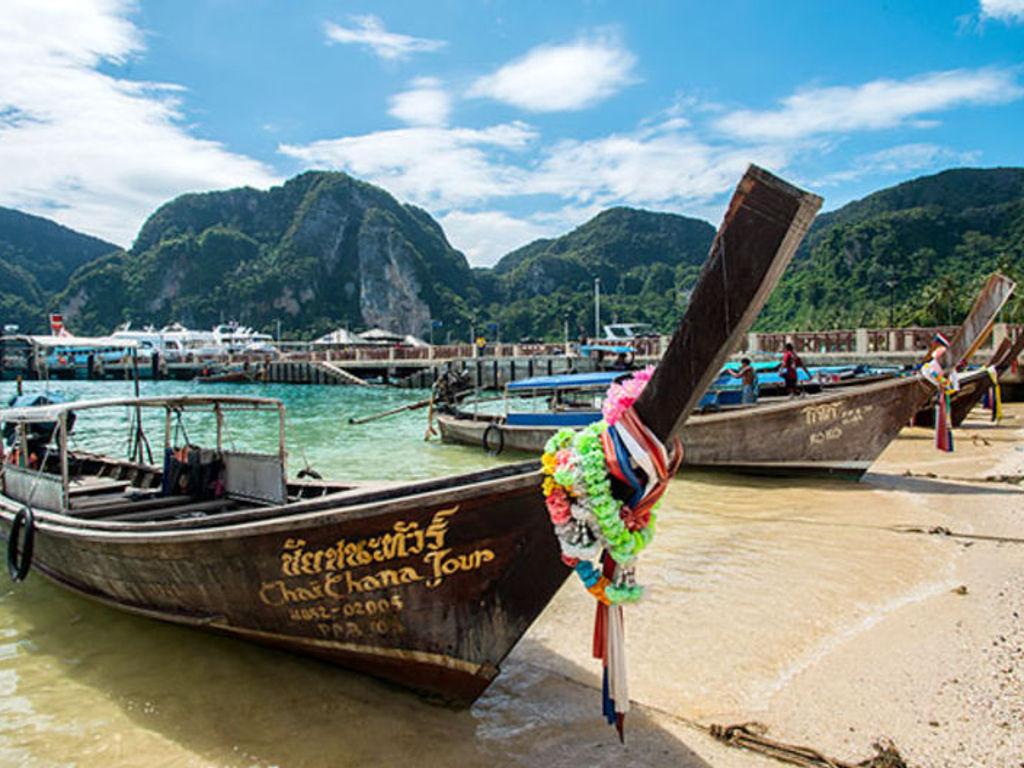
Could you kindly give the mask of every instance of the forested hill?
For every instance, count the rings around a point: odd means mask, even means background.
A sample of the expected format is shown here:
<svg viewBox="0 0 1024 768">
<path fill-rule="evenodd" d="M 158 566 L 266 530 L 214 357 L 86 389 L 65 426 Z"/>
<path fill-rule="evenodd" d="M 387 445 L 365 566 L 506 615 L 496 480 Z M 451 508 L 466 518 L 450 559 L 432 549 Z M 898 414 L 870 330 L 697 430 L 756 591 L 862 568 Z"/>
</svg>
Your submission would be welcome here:
<svg viewBox="0 0 1024 768">
<path fill-rule="evenodd" d="M 592 330 L 594 279 L 600 279 L 602 315 L 608 320 L 615 317 L 634 322 L 650 322 L 660 327 L 672 327 L 709 250 L 715 231 L 706 221 L 678 215 L 617 207 L 605 211 L 559 239 L 539 240 L 504 256 L 492 270 L 475 270 L 483 314 L 500 322 L 505 337 L 543 336 L 562 329 L 567 319 L 573 338 L 579 325 Z"/>
<path fill-rule="evenodd" d="M 1024 169 L 1018 168 L 953 169 L 885 189 L 819 217 L 760 318 L 757 327 L 777 329 L 887 326 L 891 311 L 896 325 L 956 322 L 968 309 L 977 286 L 993 269 L 1001 269 L 1020 282 L 1024 274 Z M 1009 308 L 1009 313 L 1024 321 L 1024 303 L 1018 295 Z"/>
<path fill-rule="evenodd" d="M 562 237 L 534 241 L 504 256 L 492 269 L 471 269 L 464 256 L 450 245 L 439 224 L 423 210 L 399 202 L 382 189 L 339 173 L 307 172 L 271 190 L 240 189 L 182 196 L 160 207 L 144 224 L 130 252 L 40 219 L 0 208 L 0 320 L 39 329 L 49 308 L 64 310 L 70 327 L 78 333 L 107 332 L 123 321 L 160 324 L 178 320 L 199 328 L 232 318 L 268 331 L 280 323 L 292 337 L 305 337 L 346 324 L 355 329 L 377 325 L 426 336 L 434 320 L 435 338 L 468 338 L 471 327 L 489 337 L 560 339 L 566 324 L 574 337 L 579 327 L 592 331 L 594 279 L 600 278 L 602 322 L 650 322 L 668 332 L 678 319 L 715 234 L 710 223 L 685 216 L 625 208 L 610 208 Z M 1024 168 L 955 169 L 887 188 L 819 217 L 758 321 L 758 328 L 780 330 L 888 325 L 890 309 L 896 324 L 954 322 L 965 313 L 978 283 L 994 269 L 1002 269 L 1024 286 Z M 1024 322 L 1024 299 L 1017 297 L 1003 317 Z"/>
<path fill-rule="evenodd" d="M 65 286 L 71 273 L 80 266 L 116 249 L 115 245 L 64 227 L 50 220 L 11 209 L 0 207 L 0 318 L 5 322 L 19 323 L 28 331 L 40 330 L 44 327 L 46 309 L 53 295 Z"/>
</svg>

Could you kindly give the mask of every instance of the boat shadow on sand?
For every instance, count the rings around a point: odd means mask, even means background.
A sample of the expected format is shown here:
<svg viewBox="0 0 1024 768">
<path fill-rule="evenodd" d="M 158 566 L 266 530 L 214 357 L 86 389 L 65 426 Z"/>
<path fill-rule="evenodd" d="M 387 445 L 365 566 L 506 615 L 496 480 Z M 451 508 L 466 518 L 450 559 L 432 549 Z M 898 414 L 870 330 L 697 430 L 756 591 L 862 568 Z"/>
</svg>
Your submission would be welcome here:
<svg viewBox="0 0 1024 768">
<path fill-rule="evenodd" d="M 572 668 L 577 683 L 525 661 L 550 652 L 526 636 L 503 665 L 503 673 L 470 710 L 458 711 L 436 706 L 398 688 L 318 662 L 220 636 L 128 615 L 64 593 L 33 573 L 26 584 L 0 590 L 0 637 L 21 648 L 15 655 L 0 655 L 0 673 L 13 671 L 18 681 L 8 696 L 20 698 L 38 716 L 0 726 L 0 743 L 13 739 L 48 760 L 45 722 L 52 723 L 53 733 L 81 732 L 82 745 L 98 764 L 123 759 L 124 717 L 139 729 L 140 738 L 151 732 L 174 744 L 165 755 L 147 754 L 152 763 L 193 763 L 197 757 L 216 765 L 322 766 L 435 764 L 468 766 L 504 764 L 562 766 L 621 764 L 623 758 L 639 764 L 697 768 L 711 767 L 651 715 L 638 707 L 629 714 L 626 748 L 599 716 L 598 676 L 558 658 L 558 669 Z M 51 712 L 74 712 L 63 719 Z M 24 653 L 38 657 L 26 664 Z"/>
</svg>

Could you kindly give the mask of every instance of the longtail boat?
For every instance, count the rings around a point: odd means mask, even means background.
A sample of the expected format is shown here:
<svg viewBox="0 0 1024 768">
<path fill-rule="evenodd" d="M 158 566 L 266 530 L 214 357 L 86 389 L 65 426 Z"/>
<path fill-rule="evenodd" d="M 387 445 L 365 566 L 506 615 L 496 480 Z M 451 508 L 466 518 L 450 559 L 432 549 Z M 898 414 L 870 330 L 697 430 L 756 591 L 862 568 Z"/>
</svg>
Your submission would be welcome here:
<svg viewBox="0 0 1024 768">
<path fill-rule="evenodd" d="M 278 401 L 256 397 L 191 396 L 103 401 L 1 411 L 0 420 L 16 431 L 15 448 L 3 457 L 0 526 L 7 535 L 8 565 L 14 578 L 24 578 L 30 567 L 60 586 L 103 603 L 144 616 L 197 627 L 321 658 L 453 703 L 472 703 L 497 675 L 499 665 L 571 572 L 562 562 L 543 497 L 537 460 L 437 479 L 366 488 L 337 483 L 286 480 L 283 407 Z M 756 317 L 818 210 L 822 200 L 752 166 L 736 189 L 683 318 L 660 368 L 632 408 L 654 436 L 665 442 L 675 437 L 698 399 Z M 143 411 L 163 414 L 164 466 L 85 452 L 68 444 L 71 418 L 91 410 L 127 406 L 144 425 Z M 224 421 L 240 411 L 279 419 L 279 443 L 276 453 L 245 453 L 224 447 Z M 205 447 L 176 441 L 177 421 L 196 411 L 211 412 L 217 438 Z"/>
<path fill-rule="evenodd" d="M 680 433 L 685 450 L 682 465 L 720 471 L 783 475 L 815 474 L 859 479 L 914 415 L 934 397 L 936 388 L 918 374 L 907 377 L 835 389 L 823 394 L 768 402 L 711 414 L 692 414 Z M 505 424 L 500 416 L 469 413 L 465 410 L 437 417 L 443 439 L 453 442 L 530 451 L 538 450 L 559 427 L 555 424 Z M 990 333 L 992 323 L 1015 286 L 1002 275 L 990 276 L 943 359 L 948 369 L 970 356 Z"/>
<path fill-rule="evenodd" d="M 1012 341 L 1005 338 L 984 369 L 971 371 L 960 380 L 960 390 L 953 398 L 951 404 L 951 418 L 954 426 L 960 426 L 971 412 L 994 387 L 990 370 L 994 372 L 998 382 L 1009 368 L 1012 361 L 1018 358 L 1024 348 L 1024 334 L 1020 334 Z"/>
<path fill-rule="evenodd" d="M 936 388 L 919 373 L 905 378 L 847 388 L 833 393 L 802 398 L 724 413 L 693 417 L 682 434 L 686 450 L 684 465 L 766 474 L 825 474 L 856 479 L 862 476 L 919 409 L 934 396 Z M 987 280 L 941 361 L 948 371 L 970 357 L 987 336 L 998 313 L 1011 294 L 1015 283 L 996 273 Z"/>
</svg>

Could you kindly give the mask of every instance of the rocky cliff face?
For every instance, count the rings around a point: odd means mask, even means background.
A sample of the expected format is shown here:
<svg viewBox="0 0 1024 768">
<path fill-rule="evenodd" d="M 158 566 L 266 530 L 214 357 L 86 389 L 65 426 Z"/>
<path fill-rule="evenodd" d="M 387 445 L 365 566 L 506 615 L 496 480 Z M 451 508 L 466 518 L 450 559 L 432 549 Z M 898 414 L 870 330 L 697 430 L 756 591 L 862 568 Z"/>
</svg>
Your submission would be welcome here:
<svg viewBox="0 0 1024 768">
<path fill-rule="evenodd" d="M 322 332 L 346 322 L 355 326 L 378 325 L 403 333 L 427 334 L 431 318 L 454 320 L 456 297 L 471 291 L 472 279 L 465 257 L 450 246 L 439 227 L 420 210 L 400 204 L 384 191 L 343 174 L 310 172 L 266 192 L 248 189 L 183 196 L 158 209 L 143 227 L 132 250 L 119 256 L 120 275 L 111 262 L 88 265 L 74 275 L 58 302 L 68 314 L 68 322 L 85 332 L 105 331 L 124 320 L 164 323 L 176 320 L 203 327 L 231 317 L 257 327 L 272 328 L 279 319 L 284 327 Z M 122 300 L 110 302 L 111 294 L 124 296 Z"/>
</svg>

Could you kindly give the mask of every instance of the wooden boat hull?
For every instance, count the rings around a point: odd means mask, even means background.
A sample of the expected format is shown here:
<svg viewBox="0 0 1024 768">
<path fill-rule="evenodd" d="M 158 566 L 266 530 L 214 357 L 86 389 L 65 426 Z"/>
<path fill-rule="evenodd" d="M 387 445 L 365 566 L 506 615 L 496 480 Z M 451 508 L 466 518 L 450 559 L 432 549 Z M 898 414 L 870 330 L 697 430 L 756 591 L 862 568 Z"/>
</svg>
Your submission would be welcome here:
<svg viewBox="0 0 1024 768">
<path fill-rule="evenodd" d="M 82 521 L 81 527 L 37 511 L 33 568 L 61 586 L 116 607 L 161 620 L 191 625 L 319 658 L 391 681 L 454 704 L 470 704 L 494 678 L 503 659 L 560 587 L 571 570 L 563 566 L 539 488 L 539 477 L 532 465 L 509 477 L 393 499 L 383 513 L 379 501 L 331 506 L 331 496 L 298 504 L 288 517 L 234 526 L 182 527 L 182 523 L 124 524 Z M 7 533 L 18 505 L 0 496 L 0 527 Z"/>
<path fill-rule="evenodd" d="M 439 414 L 436 419 L 443 442 L 466 445 L 499 452 L 506 451 L 529 453 L 539 457 L 548 439 L 558 431 L 558 427 L 534 426 L 511 426 L 501 423 L 500 417 L 476 417 L 466 414 Z M 499 433 L 487 432 L 492 425 L 497 427 Z M 485 432 L 487 437 L 485 444 Z"/>
<path fill-rule="evenodd" d="M 228 372 L 197 377 L 196 379 L 197 383 L 209 384 L 222 383 L 239 383 L 244 384 L 253 383 L 258 380 L 255 376 L 248 372 L 242 371 L 231 371 Z"/>
<path fill-rule="evenodd" d="M 950 410 L 951 419 L 954 427 L 959 427 L 966 419 L 975 406 L 979 404 L 987 391 L 992 388 L 992 381 L 986 370 L 978 371 L 967 381 L 962 383 L 960 391 L 951 401 Z"/>
<path fill-rule="evenodd" d="M 917 378 L 904 378 L 834 391 L 826 395 L 792 399 L 712 414 L 693 414 L 683 427 L 681 437 L 684 447 L 683 465 L 711 470 L 774 475 L 824 475 L 859 479 L 931 395 L 930 387 Z M 440 415 L 438 419 L 443 441 L 484 446 L 484 431 L 496 421 L 492 419 Z M 556 429 L 552 427 L 514 427 L 498 424 L 505 449 L 538 453 Z M 498 438 L 493 432 L 488 435 L 488 446 L 497 446 Z"/>
<path fill-rule="evenodd" d="M 916 378 L 905 378 L 845 389 L 822 396 L 799 398 L 728 412 L 692 416 L 683 430 L 684 465 L 708 469 L 760 474 L 787 475 L 814 474 L 858 479 L 865 472 L 898 434 L 930 394 L 926 385 Z"/>
</svg>

